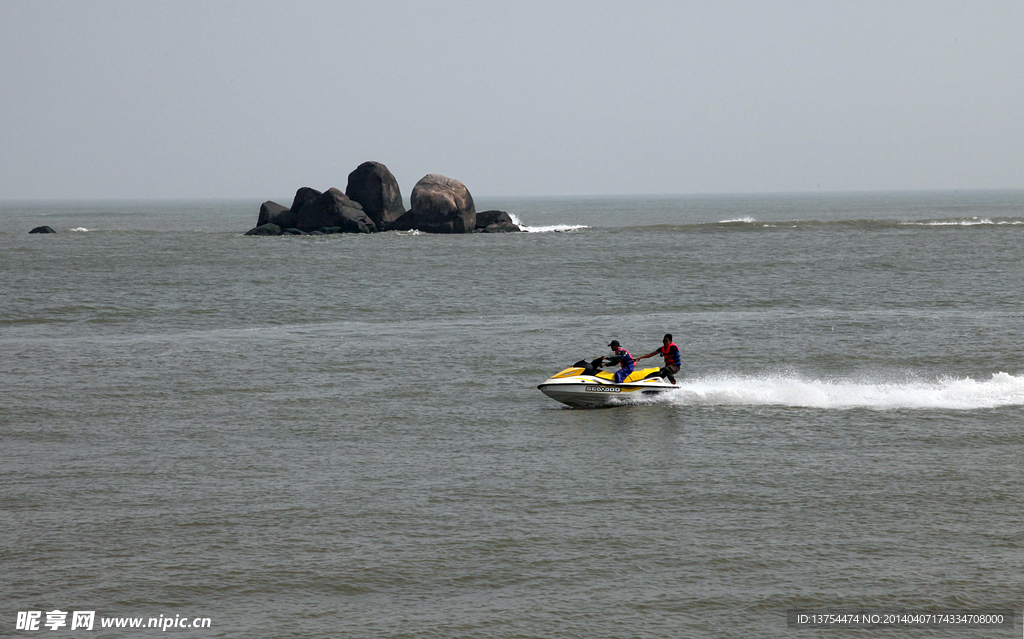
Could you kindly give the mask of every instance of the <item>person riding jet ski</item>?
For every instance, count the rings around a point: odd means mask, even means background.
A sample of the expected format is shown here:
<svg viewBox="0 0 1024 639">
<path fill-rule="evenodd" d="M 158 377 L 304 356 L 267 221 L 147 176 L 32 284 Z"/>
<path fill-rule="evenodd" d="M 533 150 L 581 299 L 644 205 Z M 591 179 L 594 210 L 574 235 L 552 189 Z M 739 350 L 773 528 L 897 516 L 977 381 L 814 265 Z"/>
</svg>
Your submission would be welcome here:
<svg viewBox="0 0 1024 639">
<path fill-rule="evenodd" d="M 662 347 L 645 355 L 638 357 L 636 361 L 660 355 L 664 358 L 665 366 L 657 373 L 662 379 L 667 378 L 673 385 L 677 384 L 674 375 L 679 372 L 681 367 L 681 356 L 679 348 L 672 340 L 672 334 L 665 334 Z"/>
<path fill-rule="evenodd" d="M 620 365 L 620 369 L 614 375 L 615 382 L 621 384 L 634 370 L 635 360 L 626 349 L 620 347 L 618 340 L 612 340 L 608 345 L 614 353 L 613 357 L 607 358 L 603 357 L 598 359 L 606 361 L 605 365 L 612 366 L 616 364 Z M 601 360 L 598 365 L 602 365 Z"/>
</svg>

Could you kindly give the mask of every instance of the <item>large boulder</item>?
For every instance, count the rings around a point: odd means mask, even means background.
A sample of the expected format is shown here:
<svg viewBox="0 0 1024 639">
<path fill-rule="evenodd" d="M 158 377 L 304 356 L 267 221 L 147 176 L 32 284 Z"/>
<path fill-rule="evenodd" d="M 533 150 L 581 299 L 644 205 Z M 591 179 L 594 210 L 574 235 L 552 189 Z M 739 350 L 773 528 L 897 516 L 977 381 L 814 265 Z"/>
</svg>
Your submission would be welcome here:
<svg viewBox="0 0 1024 639">
<path fill-rule="evenodd" d="M 476 231 L 476 214 L 475 207 L 471 194 L 461 181 L 437 174 L 429 174 L 422 178 L 412 189 L 410 219 L 413 228 L 432 233 L 464 233 Z"/>
<path fill-rule="evenodd" d="M 367 216 L 358 202 L 354 202 L 338 189 L 332 188 L 323 194 L 305 187 L 297 192 L 292 211 L 294 227 L 306 232 L 333 227 L 340 227 L 342 232 L 359 233 L 369 233 L 377 230 L 375 223 Z"/>
<path fill-rule="evenodd" d="M 266 201 L 261 206 L 257 226 L 258 227 L 268 223 L 273 223 L 283 228 L 291 227 L 291 210 L 273 201 Z"/>
<path fill-rule="evenodd" d="M 310 187 L 302 187 L 297 190 L 292 202 L 291 211 L 297 211 L 306 205 L 311 204 L 321 197 L 323 193 Z"/>
<path fill-rule="evenodd" d="M 361 204 L 364 212 L 375 224 L 378 230 L 387 230 L 390 224 L 406 213 L 399 185 L 396 179 L 386 166 L 378 162 L 368 161 L 360 165 L 349 175 L 345 195 L 352 200 Z"/>
<path fill-rule="evenodd" d="M 29 232 L 29 234 L 44 234 L 57 233 L 52 227 L 48 226 L 41 226 L 33 228 Z"/>
<path fill-rule="evenodd" d="M 507 212 L 495 210 L 478 212 L 476 218 L 476 231 L 488 233 L 507 232 L 520 232 L 522 229 L 514 223 L 511 217 Z"/>
<path fill-rule="evenodd" d="M 416 229 L 413 216 L 413 212 L 410 210 L 396 220 L 388 224 L 387 230 L 392 231 L 407 231 Z"/>
</svg>

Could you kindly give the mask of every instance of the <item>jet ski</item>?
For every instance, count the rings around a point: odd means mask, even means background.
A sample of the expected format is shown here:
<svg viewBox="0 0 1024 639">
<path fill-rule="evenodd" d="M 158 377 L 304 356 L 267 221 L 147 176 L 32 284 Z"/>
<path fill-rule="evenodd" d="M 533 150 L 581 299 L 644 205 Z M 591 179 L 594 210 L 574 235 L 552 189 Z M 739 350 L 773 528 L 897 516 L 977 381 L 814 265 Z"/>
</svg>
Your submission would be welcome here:
<svg viewBox="0 0 1024 639">
<path fill-rule="evenodd" d="M 628 402 L 633 399 L 645 398 L 679 388 L 658 375 L 660 368 L 635 369 L 622 383 L 615 383 L 613 373 L 601 370 L 604 357 L 599 357 L 589 362 L 581 360 L 572 366 L 557 373 L 538 386 L 539 390 L 549 397 L 572 407 L 589 408 L 618 405 Z"/>
</svg>

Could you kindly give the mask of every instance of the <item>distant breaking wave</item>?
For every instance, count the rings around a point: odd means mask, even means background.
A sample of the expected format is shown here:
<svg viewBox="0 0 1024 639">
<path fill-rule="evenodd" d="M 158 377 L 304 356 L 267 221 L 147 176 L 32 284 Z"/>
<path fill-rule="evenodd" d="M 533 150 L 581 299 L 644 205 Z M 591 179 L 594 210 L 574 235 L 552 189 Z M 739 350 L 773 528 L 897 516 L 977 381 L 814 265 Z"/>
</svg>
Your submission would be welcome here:
<svg viewBox="0 0 1024 639">
<path fill-rule="evenodd" d="M 788 375 L 746 376 L 716 375 L 679 381 L 679 389 L 656 397 L 650 402 L 686 406 L 718 405 L 735 406 L 776 406 L 842 410 L 849 409 L 893 410 L 898 409 L 932 409 L 971 410 L 1024 405 L 1024 377 L 1001 372 L 992 375 L 990 380 L 979 381 L 969 378 L 944 378 L 931 381 L 857 381 L 830 379 L 809 379 Z"/>
<path fill-rule="evenodd" d="M 699 223 L 679 226 L 679 228 L 720 228 L 724 227 L 757 229 L 764 228 L 792 228 L 843 227 L 862 229 L 884 229 L 908 227 L 962 227 L 985 226 L 1015 226 L 1024 225 L 1024 218 L 987 218 L 977 217 L 910 221 L 879 219 L 862 219 L 825 221 L 813 220 L 760 221 L 750 216 L 741 218 L 721 220 L 714 223 Z"/>
<path fill-rule="evenodd" d="M 513 223 L 520 227 L 523 231 L 532 233 L 555 232 L 566 232 L 589 228 L 587 225 L 568 225 L 564 224 L 560 225 L 534 226 L 525 225 L 514 213 L 509 213 Z"/>
</svg>

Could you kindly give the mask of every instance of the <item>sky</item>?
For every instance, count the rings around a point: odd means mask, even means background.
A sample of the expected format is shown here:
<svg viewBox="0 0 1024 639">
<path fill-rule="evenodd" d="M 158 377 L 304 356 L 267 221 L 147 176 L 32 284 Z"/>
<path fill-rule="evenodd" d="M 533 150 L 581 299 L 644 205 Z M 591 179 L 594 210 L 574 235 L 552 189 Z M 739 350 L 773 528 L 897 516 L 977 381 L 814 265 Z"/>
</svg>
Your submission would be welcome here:
<svg viewBox="0 0 1024 639">
<path fill-rule="evenodd" d="M 476 197 L 805 192 L 1024 188 L 1024 0 L 859 0 L 443 1 L 232 2 L 0 0 L 0 199 L 289 198 L 300 187 L 345 189 L 348 173 L 367 159 L 382 162 L 396 175 L 406 200 L 417 179 L 434 172 L 462 180 Z"/>
</svg>

